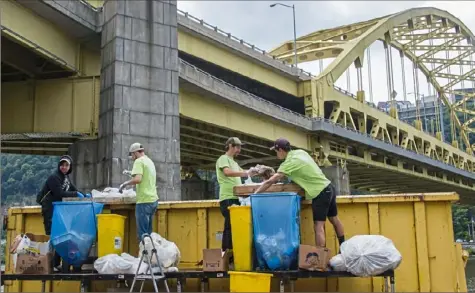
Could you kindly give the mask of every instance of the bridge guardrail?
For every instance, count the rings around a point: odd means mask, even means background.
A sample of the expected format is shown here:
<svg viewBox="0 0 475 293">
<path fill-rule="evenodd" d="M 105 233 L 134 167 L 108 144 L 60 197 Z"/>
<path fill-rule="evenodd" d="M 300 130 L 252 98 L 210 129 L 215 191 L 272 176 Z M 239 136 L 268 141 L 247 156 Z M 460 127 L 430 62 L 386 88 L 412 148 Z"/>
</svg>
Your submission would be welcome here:
<svg viewBox="0 0 475 293">
<path fill-rule="evenodd" d="M 345 129 L 366 137 L 371 140 L 377 140 L 382 142 L 388 145 L 394 146 L 402 150 L 416 154 L 419 154 L 412 150 L 406 149 L 398 145 L 393 144 L 379 138 L 373 138 L 370 134 L 366 133 L 362 133 L 358 131 L 347 126 L 342 125 L 334 122 L 326 118 L 316 117 L 308 117 L 299 113 L 293 111 L 271 102 L 253 94 L 243 90 L 216 77 L 185 61 L 180 58 L 180 63 L 185 64 L 202 73 L 213 79 L 214 81 L 219 82 L 228 86 L 240 92 L 260 101 L 276 107 L 285 112 L 290 113 L 304 119 L 312 121 L 323 121 L 331 124 L 337 127 Z M 456 166 L 450 165 L 443 161 L 437 161 L 447 166 L 455 167 L 461 169 Z M 335 87 L 339 90 L 341 88 Z"/>
<path fill-rule="evenodd" d="M 292 64 L 288 64 L 283 61 L 276 58 L 276 57 L 269 54 L 264 50 L 237 37 L 219 28 L 208 23 L 202 19 L 200 19 L 192 15 L 187 12 L 177 9 L 178 13 L 179 14 L 198 23 L 203 26 L 213 30 L 218 33 L 229 38 L 230 39 L 235 41 L 268 57 L 275 60 L 280 62 L 285 65 L 292 68 L 296 68 L 296 66 Z M 310 77 L 316 77 L 311 73 L 306 71 L 300 68 L 297 68 L 300 72 Z"/>
</svg>

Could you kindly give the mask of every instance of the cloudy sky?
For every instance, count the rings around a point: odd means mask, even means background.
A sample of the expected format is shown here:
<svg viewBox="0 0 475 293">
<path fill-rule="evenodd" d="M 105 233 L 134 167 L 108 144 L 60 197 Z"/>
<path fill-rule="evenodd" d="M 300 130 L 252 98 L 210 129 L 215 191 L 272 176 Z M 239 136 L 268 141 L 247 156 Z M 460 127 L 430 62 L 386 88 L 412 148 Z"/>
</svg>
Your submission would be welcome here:
<svg viewBox="0 0 475 293">
<path fill-rule="evenodd" d="M 215 26 L 265 50 L 269 50 L 285 42 L 293 39 L 292 10 L 279 6 L 272 8 L 268 6 L 274 2 L 266 1 L 178 1 L 178 8 Z M 407 9 L 417 7 L 434 7 L 451 12 L 469 27 L 475 33 L 475 1 L 350 1 L 282 1 L 282 3 L 296 6 L 296 17 L 297 37 L 319 30 L 362 21 L 398 12 Z M 374 102 L 387 100 L 386 74 L 382 44 L 375 44 L 371 50 L 373 82 L 372 81 Z M 399 59 L 395 59 L 396 53 L 393 53 L 393 64 L 395 75 L 395 89 L 399 93 L 397 99 L 402 99 L 402 86 L 401 67 Z M 411 65 L 408 60 L 405 64 L 407 74 L 406 75 L 407 93 L 413 92 L 412 79 Z M 300 65 L 300 67 L 315 74 L 319 74 L 319 65 L 317 61 Z M 356 93 L 356 70 L 352 70 L 351 75 L 350 88 L 352 93 Z M 337 85 L 347 90 L 346 75 L 338 80 Z M 427 83 L 421 81 L 420 86 L 422 94 L 428 94 Z M 367 77 L 364 82 L 365 91 L 368 91 Z M 414 101 L 414 96 L 408 95 L 406 99 Z M 363 74 L 367 76 L 366 70 Z M 325 65 L 330 63 L 325 61 Z"/>
</svg>

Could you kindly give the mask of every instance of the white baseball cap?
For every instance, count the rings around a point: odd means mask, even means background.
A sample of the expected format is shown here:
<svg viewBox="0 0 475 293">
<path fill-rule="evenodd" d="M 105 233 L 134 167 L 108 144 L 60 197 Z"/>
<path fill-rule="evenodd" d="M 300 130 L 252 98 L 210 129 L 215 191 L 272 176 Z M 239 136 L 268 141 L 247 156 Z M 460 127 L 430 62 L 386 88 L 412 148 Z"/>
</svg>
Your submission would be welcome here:
<svg viewBox="0 0 475 293">
<path fill-rule="evenodd" d="M 130 146 L 129 151 L 129 155 L 130 155 L 135 152 L 139 151 L 144 150 L 144 148 L 140 143 L 136 142 L 137 143 L 134 143 Z"/>
</svg>

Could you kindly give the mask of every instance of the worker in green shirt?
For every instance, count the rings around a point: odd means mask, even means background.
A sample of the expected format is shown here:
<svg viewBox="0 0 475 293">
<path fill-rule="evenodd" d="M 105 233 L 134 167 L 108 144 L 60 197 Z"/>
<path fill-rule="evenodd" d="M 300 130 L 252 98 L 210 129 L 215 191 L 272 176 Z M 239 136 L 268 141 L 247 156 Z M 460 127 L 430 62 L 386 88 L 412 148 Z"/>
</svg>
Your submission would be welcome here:
<svg viewBox="0 0 475 293">
<path fill-rule="evenodd" d="M 256 170 L 252 168 L 246 171 L 241 168 L 234 159 L 237 157 L 241 150 L 242 143 L 238 137 L 231 137 L 226 141 L 225 146 L 226 153 L 219 157 L 216 163 L 216 174 L 219 185 L 219 193 L 220 209 L 225 221 L 224 222 L 224 226 L 222 238 L 222 249 L 223 255 L 226 250 L 230 250 L 233 248 L 232 239 L 230 217 L 228 207 L 235 205 L 240 205 L 238 197 L 234 196 L 233 187 L 241 184 L 241 177 L 248 177 L 257 174 Z"/>
<path fill-rule="evenodd" d="M 305 198 L 312 201 L 312 207 L 316 245 L 322 247 L 326 247 L 325 230 L 324 232 L 325 222 L 327 217 L 334 227 L 340 246 L 344 241 L 344 227 L 338 217 L 335 189 L 331 183 L 326 177 L 311 156 L 303 150 L 292 150 L 289 141 L 283 138 L 280 138 L 275 141 L 274 146 L 270 149 L 276 152 L 278 159 L 284 160 L 275 174 L 263 183 L 256 191 L 256 193 L 262 192 L 266 190 L 273 184 L 277 182 L 286 176 L 290 178 L 295 183 L 305 190 Z"/>
<path fill-rule="evenodd" d="M 133 143 L 129 149 L 129 156 L 131 156 L 134 161 L 133 168 L 131 172 L 132 179 L 123 183 L 119 188 L 120 193 L 128 185 L 136 185 L 136 207 L 135 211 L 137 231 L 137 237 L 139 242 L 141 241 L 144 234 L 151 234 L 153 218 L 157 210 L 158 204 L 158 196 L 156 186 L 156 169 L 153 162 L 144 152 L 144 147 L 139 143 Z"/>
</svg>

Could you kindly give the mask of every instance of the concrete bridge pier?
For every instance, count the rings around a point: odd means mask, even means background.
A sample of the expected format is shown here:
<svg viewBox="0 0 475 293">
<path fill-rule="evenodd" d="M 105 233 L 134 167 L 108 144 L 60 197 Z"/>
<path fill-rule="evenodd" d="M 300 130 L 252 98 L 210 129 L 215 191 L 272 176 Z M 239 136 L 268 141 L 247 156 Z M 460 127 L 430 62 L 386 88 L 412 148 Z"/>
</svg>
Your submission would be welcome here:
<svg viewBox="0 0 475 293">
<path fill-rule="evenodd" d="M 350 195 L 350 187 L 349 172 L 347 168 L 346 167 L 344 168 L 340 166 L 331 166 L 329 167 L 324 167 L 323 166 L 322 171 L 328 179 L 332 182 L 335 187 L 336 193 L 338 195 Z"/>
<path fill-rule="evenodd" d="M 156 163 L 158 192 L 161 200 L 181 200 L 180 157 L 180 128 L 178 98 L 179 87 L 178 58 L 177 10 L 176 1 L 160 1 L 156 0 L 140 1 L 125 1 L 105 0 L 103 8 L 103 24 L 101 47 L 101 88 L 99 114 L 99 132 L 97 140 L 84 141 L 77 143 L 70 148 L 70 152 L 75 162 L 74 182 L 83 190 L 112 186 L 117 187 L 128 178 L 121 174 L 124 169 L 131 170 L 133 162 L 128 159 L 128 148 L 134 141 L 144 144 L 146 154 Z"/>
</svg>

